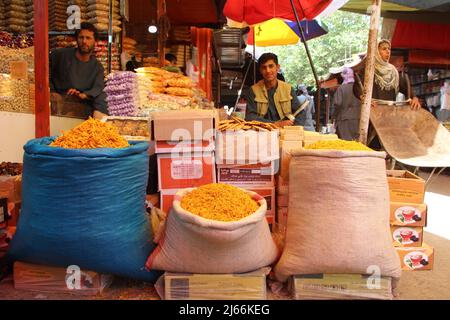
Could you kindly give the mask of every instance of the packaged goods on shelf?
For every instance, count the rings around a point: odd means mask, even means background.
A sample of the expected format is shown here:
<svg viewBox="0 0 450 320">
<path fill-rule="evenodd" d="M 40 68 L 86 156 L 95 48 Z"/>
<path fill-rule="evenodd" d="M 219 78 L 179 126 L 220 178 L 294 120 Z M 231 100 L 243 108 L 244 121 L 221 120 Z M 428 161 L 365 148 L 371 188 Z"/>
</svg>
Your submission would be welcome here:
<svg viewBox="0 0 450 320">
<path fill-rule="evenodd" d="M 162 276 L 158 280 L 155 286 L 161 298 L 167 300 L 267 300 L 266 278 L 271 268 L 265 267 L 248 273 L 232 274 L 187 274 L 167 272 Z"/>
<path fill-rule="evenodd" d="M 135 73 L 127 71 L 119 71 L 108 75 L 104 91 L 107 93 L 108 110 L 110 115 L 115 116 L 135 116 L 138 114 L 139 98 L 137 77 Z"/>
<path fill-rule="evenodd" d="M 2 83 L 2 89 L 0 89 L 0 111 L 19 112 L 30 113 L 32 112 L 31 108 L 29 92 L 30 86 L 28 80 L 20 79 L 13 79 L 8 75 L 4 75 L 0 74 L 0 80 Z"/>
</svg>

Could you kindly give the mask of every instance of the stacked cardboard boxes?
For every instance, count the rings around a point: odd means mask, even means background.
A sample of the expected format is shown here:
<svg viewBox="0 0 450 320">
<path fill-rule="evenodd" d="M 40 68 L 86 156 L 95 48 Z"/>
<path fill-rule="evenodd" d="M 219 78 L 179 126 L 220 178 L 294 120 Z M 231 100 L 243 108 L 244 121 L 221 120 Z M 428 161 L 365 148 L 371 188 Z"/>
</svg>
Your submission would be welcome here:
<svg viewBox="0 0 450 320">
<path fill-rule="evenodd" d="M 270 225 L 275 221 L 275 176 L 279 169 L 279 146 L 278 131 L 269 131 L 259 132 L 251 130 L 245 131 L 235 131 L 217 132 L 216 141 L 217 181 L 220 183 L 224 183 L 236 186 L 257 193 L 265 198 L 267 202 L 267 211 L 266 216 Z"/>
<path fill-rule="evenodd" d="M 210 183 L 216 182 L 214 145 L 214 128 L 217 117 L 217 112 L 210 110 L 184 110 L 178 111 L 157 112 L 152 114 L 152 119 L 153 137 L 155 141 L 155 152 L 157 156 L 158 178 L 158 185 L 160 193 L 160 206 L 163 211 L 169 213 L 175 194 L 178 190 L 185 188 L 197 187 Z"/>
<path fill-rule="evenodd" d="M 277 178 L 277 208 L 276 221 L 280 230 L 286 230 L 287 222 L 289 195 L 289 168 L 291 157 L 290 150 L 303 147 L 304 135 L 305 133 L 302 126 L 289 126 L 281 130 L 280 139 L 280 169 Z"/>
<path fill-rule="evenodd" d="M 433 269 L 434 249 L 423 242 L 423 229 L 426 225 L 427 217 L 427 207 L 424 203 L 425 185 L 425 181 L 416 175 L 408 171 L 400 170 L 388 170 L 387 172 L 390 196 L 390 221 L 392 238 L 401 262 L 402 269 L 406 271 L 429 270 Z"/>
</svg>

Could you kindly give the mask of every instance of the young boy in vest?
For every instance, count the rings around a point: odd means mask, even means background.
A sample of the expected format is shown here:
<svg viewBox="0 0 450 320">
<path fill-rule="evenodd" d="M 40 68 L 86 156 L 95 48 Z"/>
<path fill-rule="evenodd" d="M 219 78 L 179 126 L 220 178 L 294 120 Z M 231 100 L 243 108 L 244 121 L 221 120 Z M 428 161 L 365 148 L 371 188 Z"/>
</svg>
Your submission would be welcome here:
<svg viewBox="0 0 450 320">
<path fill-rule="evenodd" d="M 259 70 L 263 79 L 251 87 L 246 97 L 247 103 L 245 120 L 250 121 L 255 120 L 263 122 L 271 122 L 280 127 L 295 125 L 304 125 L 305 119 L 305 110 L 303 110 L 296 116 L 294 121 L 288 119 L 287 115 L 293 115 L 300 106 L 300 104 L 294 91 L 290 84 L 277 79 L 277 74 L 280 69 L 277 56 L 272 53 L 264 53 L 258 60 Z"/>
</svg>

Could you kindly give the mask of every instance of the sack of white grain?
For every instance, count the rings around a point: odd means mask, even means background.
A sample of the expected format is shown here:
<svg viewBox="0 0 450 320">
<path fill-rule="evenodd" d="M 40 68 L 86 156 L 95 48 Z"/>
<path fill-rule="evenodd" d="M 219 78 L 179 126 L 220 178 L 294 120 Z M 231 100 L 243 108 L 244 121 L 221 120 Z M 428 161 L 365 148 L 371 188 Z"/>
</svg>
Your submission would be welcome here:
<svg viewBox="0 0 450 320">
<path fill-rule="evenodd" d="M 298 274 L 345 273 L 367 274 L 379 270 L 382 276 L 388 276 L 398 280 L 401 274 L 400 263 L 390 238 L 389 221 L 389 195 L 386 175 L 385 152 L 332 150 L 307 150 L 298 149 L 291 150 L 292 156 L 290 167 L 289 202 L 286 240 L 286 244 L 281 257 L 274 269 L 276 280 L 284 282 L 289 276 Z"/>
<path fill-rule="evenodd" d="M 207 273 L 240 273 L 252 271 L 270 265 L 275 262 L 278 256 L 278 250 L 272 238 L 266 218 L 267 203 L 265 199 L 256 193 L 225 184 L 211 184 L 196 188 L 187 188 L 176 192 L 173 208 L 168 215 L 164 230 L 155 251 L 149 257 L 146 264 L 146 269 L 162 270 L 174 272 Z M 249 210 L 249 214 L 242 217 L 226 217 L 222 212 L 229 212 L 238 207 L 245 207 L 241 204 L 246 201 L 253 201 L 255 206 Z M 184 209 L 185 205 L 184 198 L 190 208 L 197 207 L 206 214 L 193 213 Z M 216 210 L 208 210 L 212 207 Z M 244 211 L 238 211 L 239 215 Z"/>
</svg>

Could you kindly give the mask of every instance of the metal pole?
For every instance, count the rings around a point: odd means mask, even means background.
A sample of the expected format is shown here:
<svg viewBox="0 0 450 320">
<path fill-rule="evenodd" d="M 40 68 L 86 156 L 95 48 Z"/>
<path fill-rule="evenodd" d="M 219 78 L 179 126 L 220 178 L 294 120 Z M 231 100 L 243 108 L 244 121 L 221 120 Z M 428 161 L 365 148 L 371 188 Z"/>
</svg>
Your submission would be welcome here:
<svg viewBox="0 0 450 320">
<path fill-rule="evenodd" d="M 320 83 L 313 63 L 307 42 L 304 35 L 303 29 L 301 26 L 297 11 L 294 4 L 293 0 L 290 0 L 291 5 L 296 21 L 298 27 L 300 32 L 301 41 L 303 42 L 309 62 L 312 70 L 316 85 L 317 89 L 316 102 L 316 131 L 320 131 L 320 109 L 321 105 L 320 98 Z M 300 7 L 301 7 L 301 3 L 299 2 Z"/>
<path fill-rule="evenodd" d="M 111 69 L 112 61 L 112 49 L 113 29 L 113 23 L 112 18 L 113 12 L 113 0 L 109 0 L 109 17 L 108 36 L 108 58 L 107 56 L 108 61 L 107 70 L 108 74 L 111 73 L 112 67 Z"/>
<path fill-rule="evenodd" d="M 372 97 L 374 74 L 375 67 L 374 66 L 375 54 L 377 49 L 377 36 L 380 17 L 381 5 L 381 0 L 372 0 L 370 28 L 369 32 L 367 56 L 366 58 L 365 67 L 364 86 L 361 110 L 359 129 L 360 134 L 359 141 L 364 144 L 367 144 L 368 129 L 369 125 L 371 101 Z"/>
</svg>

